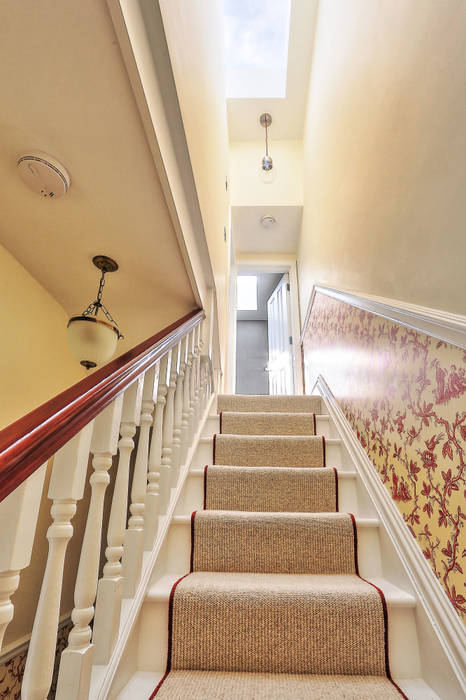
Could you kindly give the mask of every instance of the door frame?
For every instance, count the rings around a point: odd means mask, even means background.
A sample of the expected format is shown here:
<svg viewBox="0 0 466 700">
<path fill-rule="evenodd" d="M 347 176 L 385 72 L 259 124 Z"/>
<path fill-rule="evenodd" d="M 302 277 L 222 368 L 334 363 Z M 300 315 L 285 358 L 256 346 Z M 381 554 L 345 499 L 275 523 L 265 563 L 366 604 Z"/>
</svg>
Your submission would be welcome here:
<svg viewBox="0 0 466 700">
<path fill-rule="evenodd" d="M 272 255 L 268 256 L 253 254 L 239 254 L 231 268 L 231 284 L 236 286 L 236 279 L 239 274 L 246 273 L 252 274 L 256 273 L 288 273 L 290 285 L 291 329 L 293 345 L 293 373 L 295 390 L 296 394 L 303 394 L 303 375 L 301 345 L 301 330 L 297 268 L 297 259 L 293 256 Z M 237 312 L 236 294 L 230 294 L 230 320 L 236 324 Z M 235 380 L 234 371 L 228 372 L 226 392 L 235 394 Z M 228 367 L 236 367 L 236 342 L 230 344 L 229 353 L 231 360 Z"/>
</svg>

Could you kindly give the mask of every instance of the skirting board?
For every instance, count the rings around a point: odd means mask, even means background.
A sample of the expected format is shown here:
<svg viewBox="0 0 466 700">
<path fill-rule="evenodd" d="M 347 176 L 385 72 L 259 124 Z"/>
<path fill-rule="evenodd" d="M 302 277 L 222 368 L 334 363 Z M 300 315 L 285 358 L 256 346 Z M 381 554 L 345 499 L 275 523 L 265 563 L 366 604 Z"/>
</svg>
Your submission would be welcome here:
<svg viewBox="0 0 466 700">
<path fill-rule="evenodd" d="M 409 531 L 386 488 L 376 474 L 374 466 L 360 443 L 322 375 L 319 375 L 314 385 L 312 394 L 316 391 L 324 398 L 329 413 L 335 424 L 342 440 L 355 465 L 376 509 L 380 519 L 388 534 L 402 562 L 420 601 L 441 643 L 462 688 L 466 693 L 466 681 L 464 673 L 466 666 L 465 632 L 463 623 L 454 610 L 444 591 L 432 572 L 419 546 Z"/>
<path fill-rule="evenodd" d="M 321 284 L 313 286 L 302 330 L 301 341 L 307 327 L 316 293 L 324 294 L 387 319 L 457 346 L 466 349 L 466 316 L 412 304 L 398 300 L 375 296 L 345 289 L 339 289 Z"/>
</svg>

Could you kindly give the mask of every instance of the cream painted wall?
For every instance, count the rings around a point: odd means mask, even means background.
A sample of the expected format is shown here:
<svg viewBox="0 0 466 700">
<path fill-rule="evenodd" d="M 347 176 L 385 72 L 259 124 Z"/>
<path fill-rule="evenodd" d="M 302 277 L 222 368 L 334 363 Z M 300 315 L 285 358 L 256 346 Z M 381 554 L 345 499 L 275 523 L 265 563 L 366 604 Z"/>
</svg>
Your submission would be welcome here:
<svg viewBox="0 0 466 700">
<path fill-rule="evenodd" d="M 322 282 L 454 312 L 466 313 L 466 264 L 466 2 L 459 0 L 425 1 L 359 0 L 343 3 L 321 0 L 319 13 L 304 142 L 304 213 L 299 255 L 299 265 L 302 312 L 307 307 L 313 283 Z"/>
<path fill-rule="evenodd" d="M 265 152 L 265 141 L 234 141 L 230 143 L 231 206 L 281 205 L 286 206 L 303 205 L 303 145 L 301 141 L 295 140 L 282 140 L 274 141 L 272 137 L 269 143 L 269 152 L 273 159 L 275 172 L 275 177 L 273 181 L 266 184 L 260 179 L 259 172 L 261 160 Z"/>
<path fill-rule="evenodd" d="M 222 365 L 224 370 L 228 331 L 228 304 L 229 246 L 228 215 L 229 195 L 225 187 L 225 179 L 228 173 L 228 137 L 224 86 L 222 9 L 220 0 L 199 0 L 193 3 L 182 0 L 161 0 L 160 5 L 194 176 L 215 280 Z M 224 241 L 224 226 L 227 231 L 227 242 Z"/>
<path fill-rule="evenodd" d="M 2 400 L 0 404 L 0 429 L 4 427 L 84 377 L 86 372 L 72 357 L 67 349 L 66 333 L 67 315 L 65 311 L 7 250 L 0 245 L 0 325 L 2 329 L 2 341 L 0 345 L 0 381 Z"/>
</svg>

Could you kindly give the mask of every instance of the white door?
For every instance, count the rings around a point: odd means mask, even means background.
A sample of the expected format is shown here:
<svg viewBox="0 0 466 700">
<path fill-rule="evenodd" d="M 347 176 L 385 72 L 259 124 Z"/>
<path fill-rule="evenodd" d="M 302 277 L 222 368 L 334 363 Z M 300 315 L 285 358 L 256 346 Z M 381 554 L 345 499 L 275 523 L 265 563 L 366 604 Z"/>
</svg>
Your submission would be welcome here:
<svg viewBox="0 0 466 700">
<path fill-rule="evenodd" d="M 269 372 L 269 394 L 293 394 L 294 389 L 293 382 L 293 361 L 291 325 L 290 288 L 288 274 L 284 274 L 267 303 L 268 326 L 269 360 L 267 368 Z"/>
</svg>

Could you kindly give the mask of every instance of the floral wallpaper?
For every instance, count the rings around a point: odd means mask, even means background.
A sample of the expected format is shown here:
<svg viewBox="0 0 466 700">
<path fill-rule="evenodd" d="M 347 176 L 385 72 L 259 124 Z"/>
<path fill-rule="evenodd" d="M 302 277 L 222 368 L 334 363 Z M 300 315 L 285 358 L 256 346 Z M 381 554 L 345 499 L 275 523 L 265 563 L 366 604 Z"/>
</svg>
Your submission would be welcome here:
<svg viewBox="0 0 466 700">
<path fill-rule="evenodd" d="M 26 651 L 12 658 L 0 665 L 0 700 L 19 700 L 21 696 L 21 686 L 26 662 L 27 652 Z M 67 645 L 68 636 L 72 626 L 71 621 L 62 626 L 58 630 L 56 652 L 53 676 L 51 687 L 47 700 L 55 699 L 61 653 Z"/>
<path fill-rule="evenodd" d="M 432 569 L 458 614 L 466 621 L 466 547 L 465 534 L 466 506 L 466 351 L 317 292 L 303 340 L 306 391 L 310 392 L 317 374 L 323 375 L 391 496 L 396 503 L 409 530 L 416 539 Z"/>
</svg>

